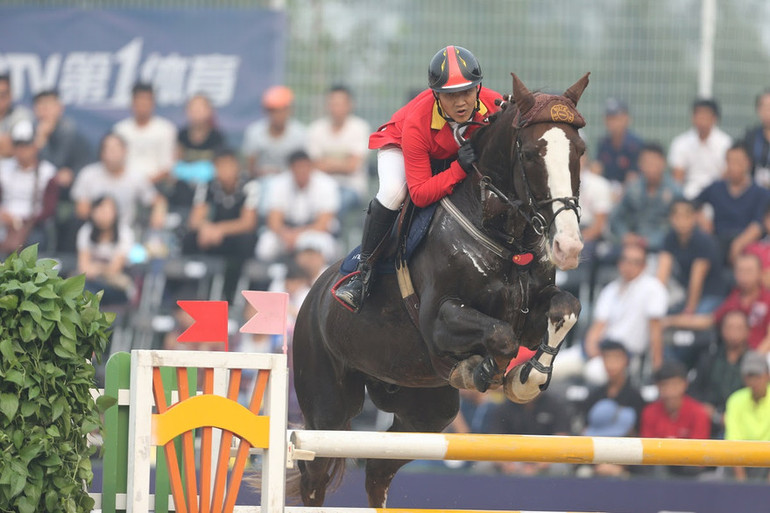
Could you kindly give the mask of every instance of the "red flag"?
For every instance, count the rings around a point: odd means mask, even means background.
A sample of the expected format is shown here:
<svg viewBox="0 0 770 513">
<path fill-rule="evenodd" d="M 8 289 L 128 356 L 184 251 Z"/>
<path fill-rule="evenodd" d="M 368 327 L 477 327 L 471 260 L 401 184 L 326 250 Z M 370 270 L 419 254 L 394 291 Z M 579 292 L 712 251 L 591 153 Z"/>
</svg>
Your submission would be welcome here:
<svg viewBox="0 0 770 513">
<path fill-rule="evenodd" d="M 265 334 L 284 335 L 286 330 L 287 318 L 287 309 L 289 294 L 284 292 L 246 291 L 241 292 L 251 306 L 255 308 L 256 312 L 253 317 L 246 322 L 240 329 L 240 333 Z"/>
<path fill-rule="evenodd" d="M 224 342 L 226 352 L 228 349 L 228 303 L 224 301 L 180 301 L 176 303 L 193 318 L 194 323 L 177 338 L 177 342 Z"/>
</svg>

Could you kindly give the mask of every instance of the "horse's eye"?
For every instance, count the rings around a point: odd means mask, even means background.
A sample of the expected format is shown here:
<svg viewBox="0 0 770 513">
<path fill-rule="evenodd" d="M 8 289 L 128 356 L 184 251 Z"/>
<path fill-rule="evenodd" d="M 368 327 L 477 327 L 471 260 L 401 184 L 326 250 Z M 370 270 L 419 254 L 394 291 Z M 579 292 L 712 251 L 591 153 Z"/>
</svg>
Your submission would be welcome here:
<svg viewBox="0 0 770 513">
<path fill-rule="evenodd" d="M 538 154 L 537 150 L 532 149 L 526 150 L 526 149 L 522 151 L 522 155 L 523 159 L 529 162 L 533 161 L 537 158 Z"/>
</svg>

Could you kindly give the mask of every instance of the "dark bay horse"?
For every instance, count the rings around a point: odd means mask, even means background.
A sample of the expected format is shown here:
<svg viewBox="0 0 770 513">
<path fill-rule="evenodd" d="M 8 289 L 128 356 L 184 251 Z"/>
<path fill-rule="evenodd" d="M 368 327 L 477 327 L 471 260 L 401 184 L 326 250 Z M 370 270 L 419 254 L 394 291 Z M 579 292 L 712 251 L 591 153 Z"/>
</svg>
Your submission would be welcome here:
<svg viewBox="0 0 770 513">
<path fill-rule="evenodd" d="M 575 107 L 588 82 L 588 73 L 560 96 L 530 92 L 514 74 L 513 98 L 490 124 L 474 132 L 471 142 L 479 157 L 477 176 L 469 175 L 436 210 L 426 238 L 409 262 L 414 288 L 421 302 L 418 321 L 413 323 L 403 303 L 395 275 L 381 275 L 363 309 L 355 315 L 334 300 L 329 290 L 339 278 L 337 264 L 319 277 L 299 312 L 294 335 L 293 350 L 296 391 L 307 429 L 349 430 L 351 419 L 362 410 L 365 388 L 377 408 L 395 415 L 390 431 L 439 432 L 455 418 L 459 407 L 459 387 L 480 390 L 502 386 L 509 400 L 528 403 L 549 384 L 552 362 L 564 337 L 577 320 L 581 308 L 576 298 L 554 286 L 555 270 L 576 268 L 582 246 L 578 223 L 579 157 L 586 150 L 577 130 L 586 123 Z M 344 467 L 344 460 L 323 458 L 301 463 L 300 495 L 306 506 L 323 506 L 327 487 Z M 384 508 L 391 479 L 406 460 L 369 460 L 366 465 L 366 489 L 370 506 Z M 503 374 L 521 345 L 537 351 L 532 360 Z"/>
</svg>

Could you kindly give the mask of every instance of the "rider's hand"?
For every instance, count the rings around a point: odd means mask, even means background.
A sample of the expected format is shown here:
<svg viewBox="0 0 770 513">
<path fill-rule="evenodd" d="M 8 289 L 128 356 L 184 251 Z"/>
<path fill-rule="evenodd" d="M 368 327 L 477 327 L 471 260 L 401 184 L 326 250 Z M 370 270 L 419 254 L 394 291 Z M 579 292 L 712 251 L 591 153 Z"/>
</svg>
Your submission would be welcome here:
<svg viewBox="0 0 770 513">
<path fill-rule="evenodd" d="M 462 169 L 468 173 L 472 171 L 475 163 L 478 159 L 470 141 L 465 141 L 460 147 L 458 151 L 458 155 L 457 160 Z"/>
</svg>

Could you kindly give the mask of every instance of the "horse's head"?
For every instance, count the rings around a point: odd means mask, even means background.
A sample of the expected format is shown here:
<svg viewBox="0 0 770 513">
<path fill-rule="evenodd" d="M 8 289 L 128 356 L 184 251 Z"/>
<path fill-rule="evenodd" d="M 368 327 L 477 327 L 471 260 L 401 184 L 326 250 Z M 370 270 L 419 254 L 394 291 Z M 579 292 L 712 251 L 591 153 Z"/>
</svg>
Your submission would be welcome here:
<svg viewBox="0 0 770 513">
<path fill-rule="evenodd" d="M 515 136 L 514 147 L 512 151 L 513 188 L 520 200 L 529 207 L 529 216 L 534 229 L 544 237 L 546 255 L 558 269 L 567 270 L 577 267 L 583 246 L 579 226 L 579 210 L 578 203 L 580 166 L 578 161 L 585 150 L 585 145 L 577 131 L 586 124 L 576 106 L 588 82 L 588 73 L 561 95 L 554 95 L 530 92 L 516 75 L 512 73 L 514 110 L 512 123 Z"/>
</svg>

